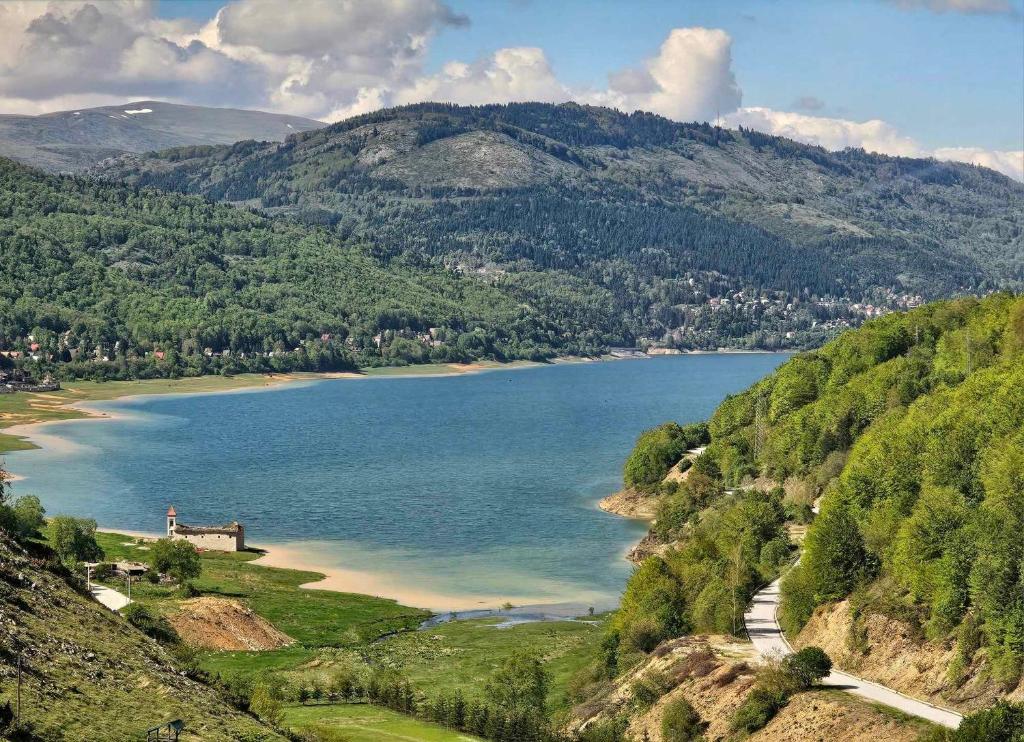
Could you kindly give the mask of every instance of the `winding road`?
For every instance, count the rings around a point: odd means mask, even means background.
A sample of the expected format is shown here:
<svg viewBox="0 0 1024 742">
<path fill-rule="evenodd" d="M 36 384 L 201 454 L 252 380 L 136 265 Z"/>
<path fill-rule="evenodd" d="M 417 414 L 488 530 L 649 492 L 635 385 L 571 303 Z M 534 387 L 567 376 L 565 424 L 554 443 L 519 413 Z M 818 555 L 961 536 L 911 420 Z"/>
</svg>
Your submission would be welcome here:
<svg viewBox="0 0 1024 742">
<path fill-rule="evenodd" d="M 822 685 L 840 689 L 874 702 L 886 705 L 906 713 L 949 728 L 957 728 L 963 718 L 961 714 L 908 696 L 876 683 L 839 671 L 834 671 L 821 681 Z M 780 601 L 780 578 L 756 593 L 744 617 L 747 632 L 758 654 L 764 658 L 777 658 L 792 654 L 794 650 L 784 635 L 776 617 Z"/>
</svg>

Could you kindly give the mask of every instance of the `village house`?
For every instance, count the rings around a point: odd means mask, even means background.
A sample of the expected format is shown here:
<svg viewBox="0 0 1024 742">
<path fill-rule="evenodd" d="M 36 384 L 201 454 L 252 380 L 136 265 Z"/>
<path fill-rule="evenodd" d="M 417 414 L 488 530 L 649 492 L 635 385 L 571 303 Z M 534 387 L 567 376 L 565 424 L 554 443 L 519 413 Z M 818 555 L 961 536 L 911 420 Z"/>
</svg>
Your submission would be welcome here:
<svg viewBox="0 0 1024 742">
<path fill-rule="evenodd" d="M 203 526 L 187 525 L 178 523 L 175 509 L 172 505 L 167 512 L 167 537 L 172 540 L 184 539 L 198 548 L 222 551 L 241 551 L 245 549 L 244 536 L 244 527 L 236 521 L 221 526 Z"/>
</svg>

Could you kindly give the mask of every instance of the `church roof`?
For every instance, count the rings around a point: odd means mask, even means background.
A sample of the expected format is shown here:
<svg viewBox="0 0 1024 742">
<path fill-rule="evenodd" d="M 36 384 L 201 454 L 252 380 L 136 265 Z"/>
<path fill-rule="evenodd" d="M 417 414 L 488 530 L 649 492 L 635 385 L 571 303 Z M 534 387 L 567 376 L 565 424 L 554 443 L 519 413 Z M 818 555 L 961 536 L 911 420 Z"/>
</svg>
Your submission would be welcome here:
<svg viewBox="0 0 1024 742">
<path fill-rule="evenodd" d="M 176 512 L 172 504 L 168 509 L 167 514 L 168 517 L 176 517 Z"/>
<path fill-rule="evenodd" d="M 217 526 L 199 526 L 178 524 L 173 528 L 174 532 L 180 535 L 194 535 L 215 534 L 236 535 L 242 531 L 242 526 L 238 522 L 233 522 L 228 524 Z"/>
</svg>

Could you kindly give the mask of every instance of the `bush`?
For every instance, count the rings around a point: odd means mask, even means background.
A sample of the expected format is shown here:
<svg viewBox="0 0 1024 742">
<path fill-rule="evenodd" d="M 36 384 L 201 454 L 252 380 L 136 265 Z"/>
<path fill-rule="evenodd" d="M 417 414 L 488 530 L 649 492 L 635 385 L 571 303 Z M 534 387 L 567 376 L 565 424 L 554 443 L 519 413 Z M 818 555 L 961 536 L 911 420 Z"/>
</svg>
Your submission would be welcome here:
<svg viewBox="0 0 1024 742">
<path fill-rule="evenodd" d="M 803 687 L 809 687 L 819 680 L 825 677 L 830 673 L 832 665 L 831 659 L 822 649 L 816 646 L 808 646 L 785 658 L 783 662 L 784 668 L 790 671 Z"/>
<path fill-rule="evenodd" d="M 147 635 L 163 644 L 174 644 L 179 642 L 179 637 L 171 624 L 163 616 L 153 613 L 141 603 L 133 602 L 120 611 L 121 615 L 132 625 Z"/>
<path fill-rule="evenodd" d="M 682 696 L 668 703 L 665 707 L 662 720 L 661 729 L 664 742 L 696 742 L 703 739 L 703 733 L 707 727 L 691 704 Z"/>
<path fill-rule="evenodd" d="M 636 707 L 643 710 L 651 708 L 665 692 L 668 686 L 667 680 L 661 673 L 649 673 L 634 682 L 630 688 L 632 700 Z"/>
<path fill-rule="evenodd" d="M 753 689 L 734 714 L 731 725 L 735 731 L 752 733 L 766 726 L 776 714 L 786 703 L 788 699 L 787 695 L 780 690 L 767 688 L 758 686 Z"/>
</svg>

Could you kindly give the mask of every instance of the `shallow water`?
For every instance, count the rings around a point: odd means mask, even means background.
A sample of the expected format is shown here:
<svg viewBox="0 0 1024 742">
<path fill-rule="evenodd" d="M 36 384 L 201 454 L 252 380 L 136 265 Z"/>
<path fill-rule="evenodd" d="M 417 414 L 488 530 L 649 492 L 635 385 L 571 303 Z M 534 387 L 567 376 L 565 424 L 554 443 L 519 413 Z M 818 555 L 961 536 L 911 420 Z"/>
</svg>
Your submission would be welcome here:
<svg viewBox="0 0 1024 742">
<path fill-rule="evenodd" d="M 620 487 L 622 463 L 639 431 L 667 420 L 689 422 L 706 418 L 726 394 L 744 389 L 786 359 L 782 354 L 681 355 L 640 361 L 556 365 L 458 376 L 348 379 L 287 386 L 264 392 L 140 398 L 96 405 L 119 419 L 46 425 L 45 434 L 58 434 L 67 444 L 7 455 L 8 468 L 27 479 L 16 483 L 15 494 L 37 493 L 50 514 L 67 513 L 93 517 L 103 526 L 158 533 L 164 528 L 164 510 L 173 502 L 182 523 L 243 522 L 249 542 L 284 545 L 306 564 L 338 567 L 366 576 L 365 591 L 409 600 L 432 608 L 567 603 L 605 608 L 613 606 L 631 569 L 622 554 L 644 534 L 644 525 L 600 512 L 595 501 Z"/>
</svg>

